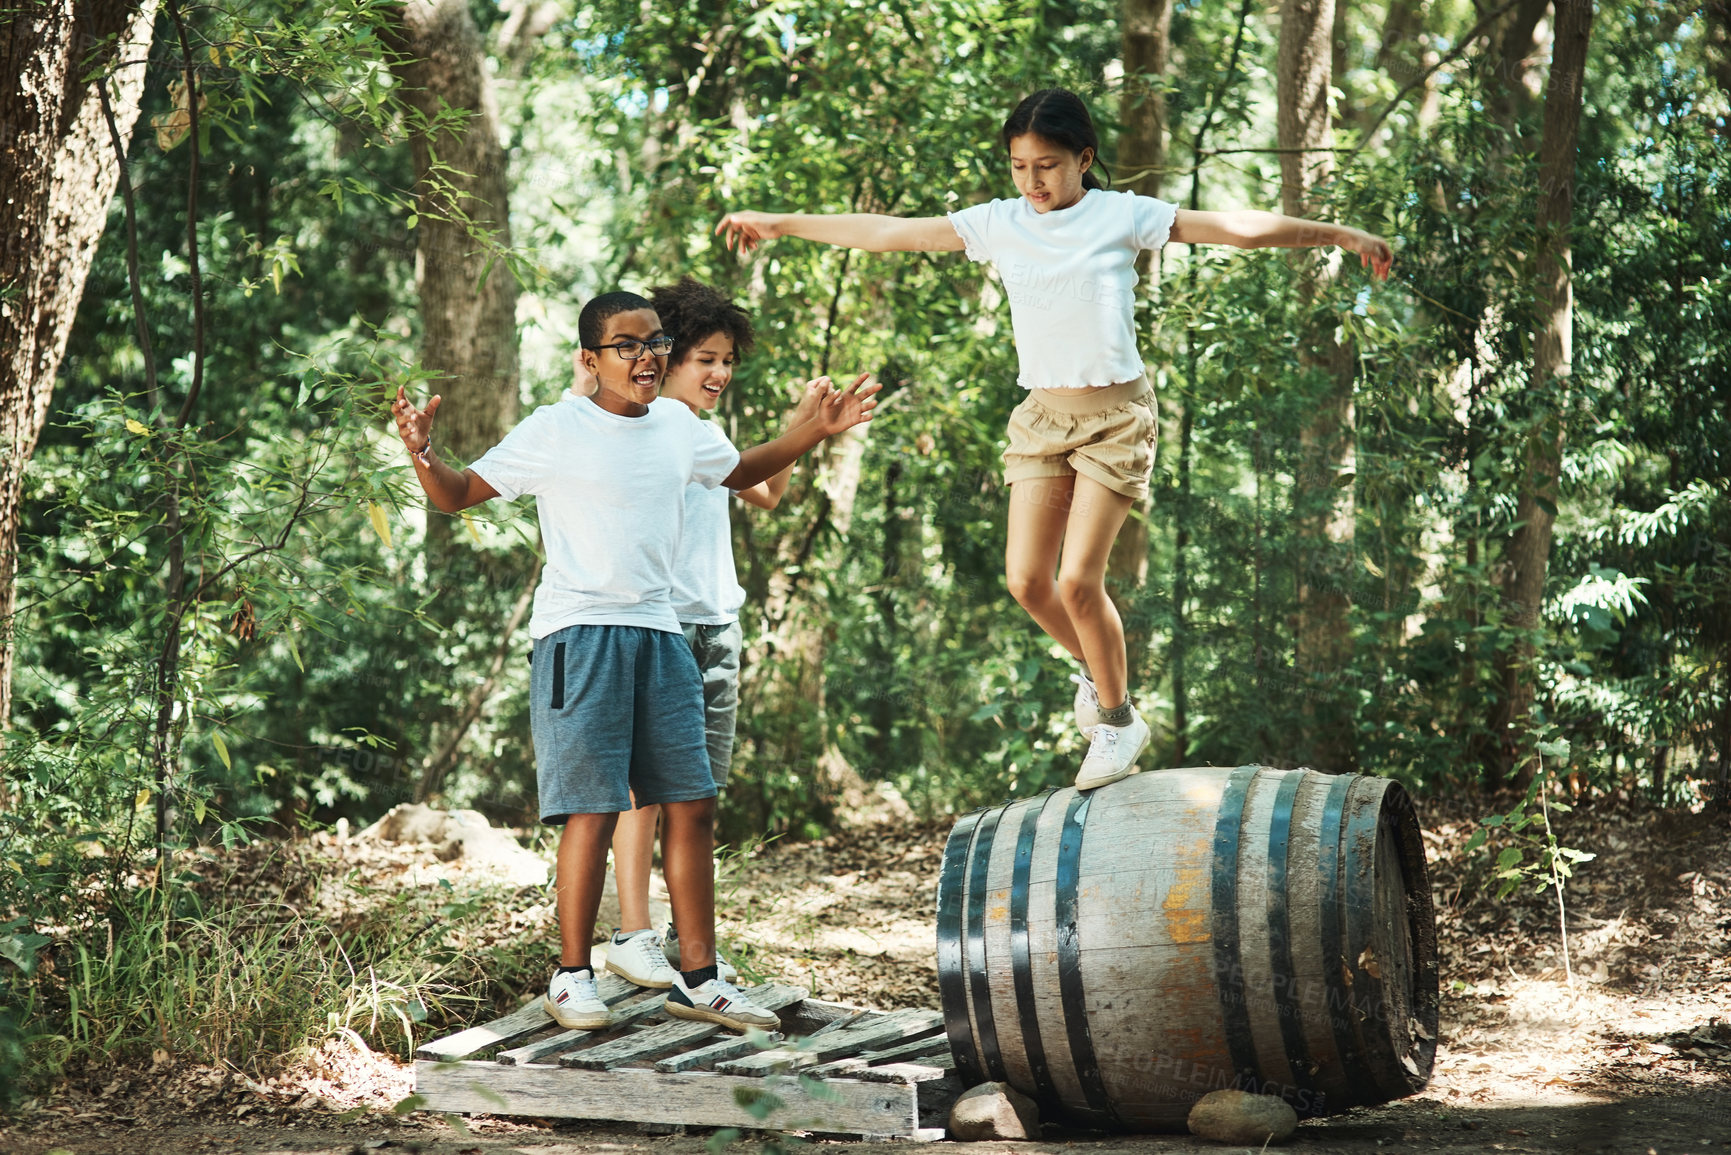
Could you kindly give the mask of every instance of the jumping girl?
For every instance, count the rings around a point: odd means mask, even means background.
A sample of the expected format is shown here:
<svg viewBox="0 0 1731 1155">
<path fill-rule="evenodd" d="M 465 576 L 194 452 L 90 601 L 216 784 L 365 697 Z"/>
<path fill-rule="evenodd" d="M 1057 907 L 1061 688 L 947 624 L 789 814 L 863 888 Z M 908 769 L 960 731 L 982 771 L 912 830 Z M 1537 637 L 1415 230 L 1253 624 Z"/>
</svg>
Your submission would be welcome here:
<svg viewBox="0 0 1731 1155">
<path fill-rule="evenodd" d="M 1085 791 L 1130 775 L 1151 734 L 1128 698 L 1125 634 L 1104 582 L 1110 549 L 1131 507 L 1148 493 L 1155 438 L 1154 402 L 1137 347 L 1133 312 L 1137 254 L 1172 241 L 1254 248 L 1336 245 L 1358 255 L 1378 279 L 1386 278 L 1393 254 L 1385 240 L 1361 230 L 1259 211 L 1201 212 L 1127 192 L 1107 192 L 1097 175 L 1099 139 L 1083 101 L 1067 89 L 1044 89 L 1021 101 L 1001 130 L 1018 198 L 991 201 L 940 217 L 904 218 L 886 215 L 731 213 L 716 228 L 744 252 L 769 239 L 787 236 L 869 251 L 964 251 L 972 261 L 994 263 L 1009 301 L 1025 399 L 1012 413 L 1003 459 L 1011 494 L 1005 558 L 1009 591 L 1043 629 L 1081 663 L 1075 706 L 1077 724 L 1091 744 L 1074 785 Z"/>
</svg>

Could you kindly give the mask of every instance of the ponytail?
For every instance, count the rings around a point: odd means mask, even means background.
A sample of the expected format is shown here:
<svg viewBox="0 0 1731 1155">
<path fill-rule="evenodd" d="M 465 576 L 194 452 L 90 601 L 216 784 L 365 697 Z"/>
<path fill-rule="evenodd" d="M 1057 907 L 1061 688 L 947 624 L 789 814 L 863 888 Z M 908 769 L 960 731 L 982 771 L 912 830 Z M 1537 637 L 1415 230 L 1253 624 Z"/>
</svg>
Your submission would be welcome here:
<svg viewBox="0 0 1731 1155">
<path fill-rule="evenodd" d="M 1094 161 L 1082 175 L 1083 189 L 1106 189 L 1110 183 L 1110 175 L 1100 155 L 1099 137 L 1085 103 L 1073 92 L 1060 88 L 1049 88 L 1038 91 L 1024 98 L 1016 107 L 1004 124 L 1001 139 L 1006 152 L 1014 139 L 1030 133 L 1043 137 L 1079 155 L 1085 150 L 1092 150 Z"/>
</svg>

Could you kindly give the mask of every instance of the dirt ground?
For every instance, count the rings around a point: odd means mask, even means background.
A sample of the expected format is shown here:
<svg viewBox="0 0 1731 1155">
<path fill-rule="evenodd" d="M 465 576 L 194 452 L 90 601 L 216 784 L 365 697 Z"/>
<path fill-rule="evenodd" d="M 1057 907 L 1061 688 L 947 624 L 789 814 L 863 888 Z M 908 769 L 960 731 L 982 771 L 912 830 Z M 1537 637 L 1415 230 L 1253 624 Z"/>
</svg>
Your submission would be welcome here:
<svg viewBox="0 0 1731 1155">
<path fill-rule="evenodd" d="M 1456 804 L 1421 805 L 1438 919 L 1443 995 L 1436 1068 L 1425 1092 L 1396 1104 L 1303 1123 L 1287 1147 L 1317 1155 L 1366 1155 L 1379 1151 L 1711 1153 L 1731 1149 L 1731 821 L 1709 814 L 1658 814 L 1603 798 L 1566 816 L 1559 832 L 1564 844 L 1596 852 L 1566 891 L 1573 990 L 1563 972 L 1555 899 L 1526 893 L 1498 903 L 1484 890 L 1485 857 L 1461 853 L 1479 809 Z M 306 1064 L 264 1081 L 162 1061 L 155 1069 L 79 1075 L 0 1125 L 0 1155 L 205 1155 L 212 1152 L 350 1154 L 377 1150 L 462 1155 L 496 1152 L 693 1155 L 709 1151 L 709 1133 L 649 1136 L 633 1126 L 390 1113 L 411 1090 L 410 1068 L 389 1057 L 334 1040 Z M 721 887 L 725 937 L 749 972 L 803 983 L 821 997 L 883 1008 L 938 1005 L 930 913 L 947 824 L 891 823 L 850 830 L 815 843 L 773 844 L 732 863 Z M 1187 1136 L 1105 1136 L 1048 1126 L 1042 1141 L 979 1144 L 979 1150 L 1029 1155 L 1082 1146 L 1097 1153 L 1231 1151 Z M 421 886 L 448 865 L 373 854 L 371 881 Z M 327 836 L 320 852 L 351 874 L 359 859 Z M 731 1149 L 734 1155 L 769 1155 L 766 1137 L 746 1136 Z M 533 905 L 508 913 L 514 926 L 533 915 Z M 869 1144 L 872 1155 L 892 1155 L 899 1144 Z M 812 1140 L 826 1149 L 867 1145 Z"/>
</svg>

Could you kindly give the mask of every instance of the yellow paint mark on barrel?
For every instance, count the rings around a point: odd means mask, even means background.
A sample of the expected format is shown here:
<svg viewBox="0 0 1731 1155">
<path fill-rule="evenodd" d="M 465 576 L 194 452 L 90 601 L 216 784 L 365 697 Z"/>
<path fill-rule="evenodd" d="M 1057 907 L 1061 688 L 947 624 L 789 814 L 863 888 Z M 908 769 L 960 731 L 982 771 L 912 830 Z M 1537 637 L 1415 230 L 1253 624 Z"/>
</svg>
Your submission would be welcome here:
<svg viewBox="0 0 1731 1155">
<path fill-rule="evenodd" d="M 1210 941 L 1208 906 L 1203 902 L 1204 896 L 1211 897 L 1211 881 L 1201 854 L 1189 850 L 1181 851 L 1174 872 L 1174 880 L 1162 904 L 1169 934 L 1175 943 L 1184 944 Z"/>
</svg>

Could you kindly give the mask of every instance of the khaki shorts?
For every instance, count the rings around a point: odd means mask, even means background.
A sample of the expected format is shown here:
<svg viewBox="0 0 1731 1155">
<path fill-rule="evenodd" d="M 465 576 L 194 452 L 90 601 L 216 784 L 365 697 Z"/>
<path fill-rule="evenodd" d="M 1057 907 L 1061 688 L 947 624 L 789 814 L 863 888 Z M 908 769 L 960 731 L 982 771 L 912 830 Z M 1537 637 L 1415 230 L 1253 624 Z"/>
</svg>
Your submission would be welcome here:
<svg viewBox="0 0 1731 1155">
<path fill-rule="evenodd" d="M 1013 410 L 1008 427 L 1008 445 L 1003 454 L 1006 483 L 1081 474 L 1115 492 L 1139 500 L 1147 495 L 1154 458 L 1157 425 L 1153 394 L 1146 378 L 1141 378 L 1076 394 L 1055 394 L 1046 390 L 1030 390 L 1026 399 Z"/>
</svg>

